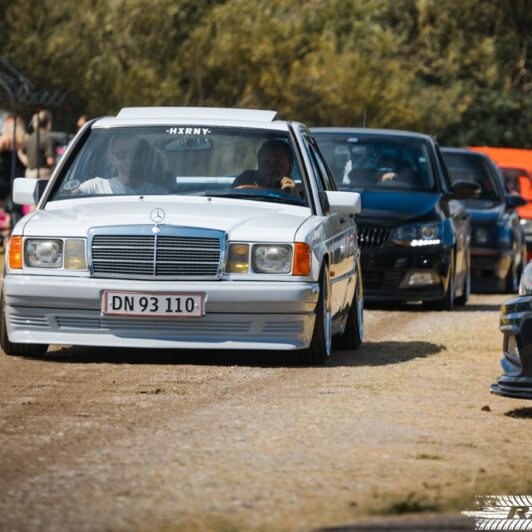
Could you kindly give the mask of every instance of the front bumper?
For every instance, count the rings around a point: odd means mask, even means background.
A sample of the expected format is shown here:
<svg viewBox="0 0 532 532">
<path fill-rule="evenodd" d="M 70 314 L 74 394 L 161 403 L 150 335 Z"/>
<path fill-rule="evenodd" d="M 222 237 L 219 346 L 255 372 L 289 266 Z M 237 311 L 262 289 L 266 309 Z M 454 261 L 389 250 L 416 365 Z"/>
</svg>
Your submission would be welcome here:
<svg viewBox="0 0 532 532">
<path fill-rule="evenodd" d="M 513 260 L 513 253 L 512 249 L 487 248 L 479 247 L 471 247 L 471 267 L 473 280 L 489 279 L 494 280 L 504 281 L 507 276 Z"/>
<path fill-rule="evenodd" d="M 363 249 L 361 257 L 364 288 L 364 298 L 369 301 L 439 300 L 445 296 L 446 282 L 448 276 L 451 256 L 450 249 L 438 245 L 431 248 L 411 248 L 404 246 L 392 246 L 375 249 Z M 433 281 L 425 285 L 409 285 L 413 275 L 418 273 L 430 274 Z"/>
<path fill-rule="evenodd" d="M 315 309 L 319 293 L 319 284 L 312 282 L 217 281 L 201 282 L 147 281 L 17 275 L 6 275 L 3 284 L 7 329 L 10 342 L 18 343 L 61 344 L 95 346 L 158 348 L 276 349 L 285 350 L 306 348 L 310 344 L 315 318 Z M 147 292 L 205 293 L 205 313 L 203 317 L 191 318 L 104 315 L 100 309 L 104 290 Z"/>
<path fill-rule="evenodd" d="M 500 362 L 505 373 L 497 379 L 497 383 L 491 386 L 490 391 L 494 394 L 517 398 L 532 399 L 532 296 L 528 295 L 515 298 L 505 303 L 501 308 L 500 328 L 504 335 L 503 342 L 503 351 L 504 355 Z"/>
</svg>

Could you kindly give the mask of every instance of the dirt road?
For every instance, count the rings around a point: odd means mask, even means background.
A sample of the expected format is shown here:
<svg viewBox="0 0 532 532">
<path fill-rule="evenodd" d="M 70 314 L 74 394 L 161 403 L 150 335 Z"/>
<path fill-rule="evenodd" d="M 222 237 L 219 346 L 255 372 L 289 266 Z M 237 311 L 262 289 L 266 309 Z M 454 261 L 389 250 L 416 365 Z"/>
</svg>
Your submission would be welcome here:
<svg viewBox="0 0 532 532">
<path fill-rule="evenodd" d="M 366 311 L 366 342 L 358 352 L 335 352 L 324 367 L 298 368 L 286 366 L 277 354 L 143 351 L 56 347 L 43 361 L 0 356 L 0 530 L 304 530 L 354 523 L 372 516 L 424 511 L 456 514 L 471 508 L 474 494 L 523 494 L 532 492 L 531 444 L 532 410 L 527 402 L 490 396 L 487 388 L 499 373 L 501 335 L 498 329 L 498 307 L 507 296 L 474 296 L 467 308 L 451 312 L 427 312 L 416 306 L 400 309 Z"/>
</svg>

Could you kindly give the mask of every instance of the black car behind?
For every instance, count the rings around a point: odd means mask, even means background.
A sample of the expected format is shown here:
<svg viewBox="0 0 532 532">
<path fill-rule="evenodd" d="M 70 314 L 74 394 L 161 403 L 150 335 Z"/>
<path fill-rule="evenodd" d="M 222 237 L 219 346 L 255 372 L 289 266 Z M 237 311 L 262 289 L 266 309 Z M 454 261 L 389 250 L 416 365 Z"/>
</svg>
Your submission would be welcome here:
<svg viewBox="0 0 532 532">
<path fill-rule="evenodd" d="M 313 133 L 341 189 L 360 191 L 362 199 L 362 212 L 357 218 L 359 241 L 362 251 L 362 265 L 365 299 L 371 301 L 398 301 L 421 300 L 431 307 L 450 310 L 455 303 L 464 304 L 468 298 L 470 286 L 470 223 L 464 205 L 458 198 L 478 196 L 478 185 L 463 182 L 451 185 L 442 157 L 436 144 L 430 136 L 402 131 L 344 128 L 314 128 Z"/>
<path fill-rule="evenodd" d="M 520 195 L 508 193 L 503 176 L 496 164 L 485 154 L 457 148 L 441 148 L 452 181 L 465 180 L 478 183 L 482 189 L 479 198 L 466 200 L 467 211 L 471 218 L 472 231 L 471 254 L 472 284 L 474 290 L 506 291 L 512 293 L 516 293 L 521 272 L 526 261 L 526 250 L 525 237 L 516 208 L 527 203 Z"/>
</svg>

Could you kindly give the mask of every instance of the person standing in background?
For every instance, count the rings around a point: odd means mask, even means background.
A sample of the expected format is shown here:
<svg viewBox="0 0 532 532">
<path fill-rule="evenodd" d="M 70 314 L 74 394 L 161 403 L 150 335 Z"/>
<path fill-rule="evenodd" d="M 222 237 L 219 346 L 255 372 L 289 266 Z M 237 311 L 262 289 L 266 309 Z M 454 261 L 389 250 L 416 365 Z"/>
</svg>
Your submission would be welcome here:
<svg viewBox="0 0 532 532">
<path fill-rule="evenodd" d="M 11 180 L 15 177 L 20 177 L 24 175 L 24 166 L 18 157 L 17 152 L 22 148 L 28 137 L 23 121 L 20 117 L 9 114 L 4 121 L 0 138 L 0 183 L 2 190 L 6 189 L 10 192 L 12 183 Z M 12 176 L 13 162 L 13 158 L 15 158 L 14 168 L 15 172 Z"/>
<path fill-rule="evenodd" d="M 87 123 L 88 119 L 86 115 L 81 115 L 78 119 L 76 123 L 76 132 L 78 131 Z"/>
<path fill-rule="evenodd" d="M 33 131 L 19 152 L 19 156 L 26 167 L 26 177 L 31 178 L 50 179 L 55 161 L 55 156 L 53 142 L 48 133 L 51 128 L 51 115 L 49 111 L 45 110 L 41 110 L 32 118 Z"/>
<path fill-rule="evenodd" d="M 0 137 L 0 244 L 3 246 L 10 233 L 14 221 L 20 218 L 22 211 L 21 207 L 13 204 L 11 195 L 13 180 L 14 178 L 23 176 L 25 169 L 17 154 L 18 151 L 22 148 L 28 137 L 24 124 L 21 118 L 12 114 L 8 114 L 4 120 Z"/>
</svg>

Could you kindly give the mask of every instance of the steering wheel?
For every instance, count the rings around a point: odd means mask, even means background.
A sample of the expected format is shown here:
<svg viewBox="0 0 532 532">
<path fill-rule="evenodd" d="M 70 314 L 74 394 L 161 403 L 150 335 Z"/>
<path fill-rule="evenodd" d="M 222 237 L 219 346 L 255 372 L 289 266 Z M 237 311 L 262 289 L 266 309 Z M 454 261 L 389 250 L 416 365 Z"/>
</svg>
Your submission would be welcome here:
<svg viewBox="0 0 532 532">
<path fill-rule="evenodd" d="M 264 188 L 256 184 L 244 184 L 232 188 L 237 189 L 261 189 Z"/>
</svg>

